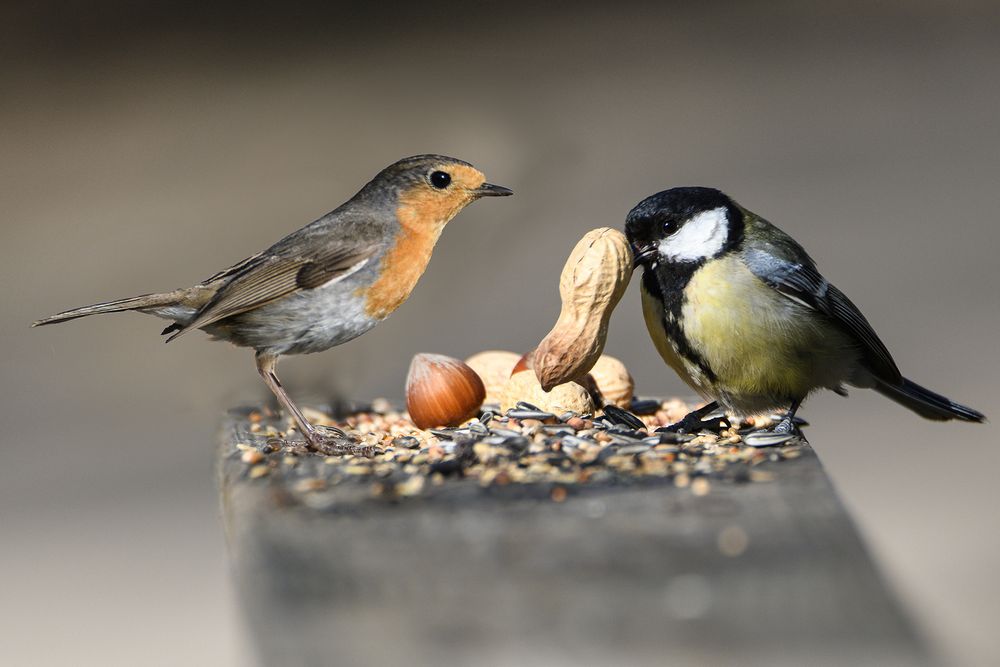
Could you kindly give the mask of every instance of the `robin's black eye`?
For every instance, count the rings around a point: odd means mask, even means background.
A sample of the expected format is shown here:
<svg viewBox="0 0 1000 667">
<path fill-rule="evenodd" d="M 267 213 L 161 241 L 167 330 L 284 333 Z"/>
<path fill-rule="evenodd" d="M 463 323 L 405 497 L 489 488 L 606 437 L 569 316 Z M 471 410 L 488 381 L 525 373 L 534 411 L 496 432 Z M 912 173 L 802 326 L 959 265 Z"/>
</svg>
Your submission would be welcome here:
<svg viewBox="0 0 1000 667">
<path fill-rule="evenodd" d="M 441 171 L 434 171 L 430 176 L 430 182 L 435 188 L 442 189 L 446 188 L 451 182 L 451 177 L 448 173 Z"/>
</svg>

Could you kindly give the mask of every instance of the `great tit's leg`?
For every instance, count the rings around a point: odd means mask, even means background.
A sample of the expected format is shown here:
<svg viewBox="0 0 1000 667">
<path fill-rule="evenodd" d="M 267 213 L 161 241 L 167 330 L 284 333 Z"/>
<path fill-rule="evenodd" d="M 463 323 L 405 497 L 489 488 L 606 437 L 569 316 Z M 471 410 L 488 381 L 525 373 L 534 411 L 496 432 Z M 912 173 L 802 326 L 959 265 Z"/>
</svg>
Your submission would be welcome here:
<svg viewBox="0 0 1000 667">
<path fill-rule="evenodd" d="M 719 409 L 719 405 L 716 401 L 712 401 L 704 406 L 689 413 L 677 422 L 668 426 L 658 428 L 655 432 L 689 433 L 701 429 L 704 417 Z"/>
<path fill-rule="evenodd" d="M 743 443 L 753 447 L 767 447 L 778 446 L 797 441 L 806 442 L 805 438 L 796 423 L 795 415 L 801 403 L 801 399 L 791 401 L 791 406 L 776 425 L 771 427 L 756 428 L 743 434 Z"/>
<path fill-rule="evenodd" d="M 335 427 L 323 426 L 312 426 L 285 391 L 276 374 L 278 355 L 257 351 L 255 358 L 258 371 L 265 383 L 275 396 L 280 404 L 291 416 L 297 427 L 306 439 L 306 450 L 326 455 L 351 454 L 362 454 L 368 456 L 374 454 L 374 448 L 367 446 L 360 446 L 343 431 Z"/>
<path fill-rule="evenodd" d="M 795 399 L 792 403 L 789 409 L 782 418 L 777 425 L 773 428 L 773 432 L 777 434 L 789 434 L 800 435 L 799 428 L 795 425 L 795 415 L 801 404 L 802 399 Z"/>
</svg>

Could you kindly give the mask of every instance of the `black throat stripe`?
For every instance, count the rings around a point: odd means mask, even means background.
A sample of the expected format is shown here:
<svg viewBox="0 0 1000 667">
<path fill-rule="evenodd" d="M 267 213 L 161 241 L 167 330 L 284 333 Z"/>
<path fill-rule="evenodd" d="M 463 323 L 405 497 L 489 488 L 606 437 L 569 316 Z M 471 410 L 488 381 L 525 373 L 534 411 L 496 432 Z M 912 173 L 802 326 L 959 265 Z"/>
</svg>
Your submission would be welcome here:
<svg viewBox="0 0 1000 667">
<path fill-rule="evenodd" d="M 704 262 L 679 265 L 658 264 L 656 268 L 646 267 L 642 279 L 642 286 L 649 294 L 663 304 L 664 316 L 661 324 L 664 328 L 667 337 L 674 345 L 678 354 L 690 362 L 695 364 L 709 382 L 715 382 L 716 376 L 702 356 L 693 349 L 685 335 L 681 323 L 682 309 L 685 301 L 684 290 L 694 273 Z"/>
</svg>

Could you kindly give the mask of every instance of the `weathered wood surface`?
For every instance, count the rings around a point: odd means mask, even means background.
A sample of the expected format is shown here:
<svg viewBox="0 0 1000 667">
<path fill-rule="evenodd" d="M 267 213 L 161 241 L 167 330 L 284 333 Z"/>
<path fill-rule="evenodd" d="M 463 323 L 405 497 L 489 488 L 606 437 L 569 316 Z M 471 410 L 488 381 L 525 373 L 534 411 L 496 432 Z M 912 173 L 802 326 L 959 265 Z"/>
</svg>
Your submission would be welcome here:
<svg viewBox="0 0 1000 667">
<path fill-rule="evenodd" d="M 430 496 L 389 500 L 372 497 L 364 483 L 337 486 L 304 503 L 280 469 L 251 480 L 234 444 L 260 440 L 236 412 L 224 429 L 219 470 L 224 517 L 241 599 L 263 665 L 894 665 L 925 665 L 931 663 L 917 635 L 878 572 L 811 448 L 798 459 L 761 465 L 775 475 L 770 483 L 714 483 L 709 494 L 700 497 L 667 481 L 629 486 L 571 488 L 565 503 L 552 502 L 548 488 L 510 486 L 486 491 L 473 481 L 449 480 Z"/>
</svg>

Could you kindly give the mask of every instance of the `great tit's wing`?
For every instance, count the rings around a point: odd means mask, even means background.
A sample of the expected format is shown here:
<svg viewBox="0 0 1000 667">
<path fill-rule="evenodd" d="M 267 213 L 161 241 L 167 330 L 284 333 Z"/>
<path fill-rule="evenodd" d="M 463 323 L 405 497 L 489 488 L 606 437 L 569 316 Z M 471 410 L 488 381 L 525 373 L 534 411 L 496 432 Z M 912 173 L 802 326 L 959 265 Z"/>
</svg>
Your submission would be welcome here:
<svg viewBox="0 0 1000 667">
<path fill-rule="evenodd" d="M 249 311 L 293 292 L 316 288 L 355 272 L 371 259 L 378 249 L 376 244 L 344 244 L 313 250 L 308 247 L 299 248 L 299 252 L 275 254 L 267 252 L 255 256 L 213 277 L 213 279 L 227 279 L 213 297 L 199 311 L 192 321 L 168 338 L 167 342 L 190 330 L 205 327 L 226 318 Z"/>
<path fill-rule="evenodd" d="M 898 382 L 902 380 L 901 374 L 889 352 L 860 310 L 852 303 L 850 299 L 821 275 L 808 255 L 787 252 L 796 248 L 786 247 L 792 239 L 785 237 L 781 246 L 774 248 L 750 247 L 744 249 L 743 256 L 749 269 L 767 284 L 786 297 L 825 315 L 835 324 L 855 338 L 861 347 L 870 369 L 877 377 L 890 382 Z"/>
</svg>

